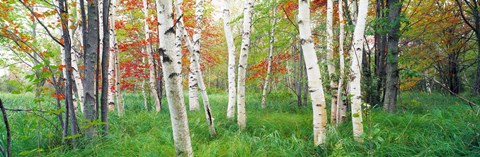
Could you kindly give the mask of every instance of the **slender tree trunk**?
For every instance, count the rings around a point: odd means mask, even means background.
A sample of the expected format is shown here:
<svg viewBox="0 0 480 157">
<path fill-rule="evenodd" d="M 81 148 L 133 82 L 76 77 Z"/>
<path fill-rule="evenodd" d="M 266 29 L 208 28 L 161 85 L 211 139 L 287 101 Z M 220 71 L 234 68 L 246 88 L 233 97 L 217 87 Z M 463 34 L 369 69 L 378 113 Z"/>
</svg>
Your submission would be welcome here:
<svg viewBox="0 0 480 157">
<path fill-rule="evenodd" d="M 243 27 L 242 38 L 241 51 L 239 61 L 238 71 L 237 104 L 237 122 L 240 129 L 245 129 L 246 125 L 246 121 L 245 92 L 245 82 L 247 65 L 249 48 L 250 44 L 250 36 L 252 21 L 252 17 L 254 4 L 254 0 L 246 0 L 244 6 L 244 12 Z"/>
<path fill-rule="evenodd" d="M 345 67 L 344 46 L 344 40 L 345 36 L 344 29 L 345 24 L 343 12 L 342 0 L 339 0 L 338 5 L 339 19 L 340 23 L 339 38 L 339 63 L 340 67 L 339 71 L 339 79 L 337 92 L 337 96 L 336 123 L 337 125 L 343 123 L 346 119 L 346 112 L 347 108 L 346 103 L 342 100 L 344 88 L 345 72 Z"/>
<path fill-rule="evenodd" d="M 110 0 L 110 5 L 109 16 L 110 20 L 109 39 L 109 45 L 111 46 L 108 52 L 112 54 L 109 55 L 108 76 L 109 80 L 110 78 L 108 85 L 110 92 L 109 90 L 108 99 L 108 110 L 110 111 L 114 111 L 115 107 L 115 96 L 117 92 L 118 88 L 115 87 L 116 78 L 115 77 L 115 70 L 117 51 L 116 52 L 117 45 L 115 39 L 115 18 L 117 3 L 116 5 L 116 0 Z"/>
<path fill-rule="evenodd" d="M 159 52 L 162 57 L 162 64 L 165 83 L 167 97 L 172 125 L 173 135 L 177 156 L 193 156 L 187 117 L 183 94 L 182 95 L 181 74 L 182 67 L 181 60 L 181 51 L 175 51 L 175 43 L 172 42 L 175 40 L 175 35 L 173 19 L 174 19 L 173 14 L 172 0 L 156 0 L 158 14 L 157 14 L 159 22 L 159 38 L 164 40 L 160 40 L 159 45 L 160 45 Z M 178 48 L 181 45 L 177 45 Z"/>
<path fill-rule="evenodd" d="M 375 29 L 375 74 L 378 80 L 376 85 L 376 89 L 377 93 L 374 97 L 375 98 L 374 103 L 376 103 L 371 105 L 381 104 L 383 100 L 382 96 L 383 96 L 385 89 L 385 75 L 386 77 L 385 66 L 387 49 L 386 42 L 386 34 L 383 29 L 387 29 L 382 25 L 377 25 Z M 376 18 L 378 19 L 385 18 L 385 0 L 377 0 L 376 3 Z"/>
<path fill-rule="evenodd" d="M 147 0 L 143 0 L 143 9 L 145 18 L 144 22 L 145 28 L 144 26 L 145 32 L 145 40 L 147 41 L 146 50 L 147 55 L 148 59 L 149 69 L 149 83 L 152 95 L 155 101 L 156 112 L 160 112 L 161 110 L 160 100 L 156 88 L 155 68 L 154 66 L 153 51 L 151 50 L 151 46 L 149 42 L 150 37 L 148 23 L 147 21 L 149 16 L 148 15 L 148 4 Z"/>
<path fill-rule="evenodd" d="M 144 105 L 145 111 L 148 111 L 147 94 L 146 96 L 145 87 L 145 82 L 146 82 L 144 78 L 141 83 L 142 95 L 144 99 Z"/>
<path fill-rule="evenodd" d="M 383 105 L 384 110 L 390 112 L 394 112 L 396 108 L 396 104 L 399 87 L 399 81 L 398 60 L 399 50 L 398 46 L 400 35 L 400 21 L 399 16 L 401 9 L 402 3 L 398 0 L 388 0 L 387 3 L 390 11 L 388 16 L 389 18 L 390 24 L 392 24 L 392 27 L 390 27 L 388 35 L 388 48 L 389 54 L 387 58 L 387 65 L 386 70 L 387 74 L 386 79 L 386 85 L 384 107 Z"/>
<path fill-rule="evenodd" d="M 366 25 L 367 12 L 368 8 L 368 0 L 360 0 L 359 4 L 358 15 L 354 32 L 353 39 L 353 45 L 350 51 L 351 63 L 350 68 L 350 72 L 349 93 L 352 97 L 351 98 L 352 102 L 351 107 L 353 130 L 354 139 L 359 142 L 363 142 L 363 140 L 360 136 L 363 134 L 362 113 L 361 104 L 362 106 L 361 83 L 361 66 L 363 50 L 364 37 L 364 33 Z"/>
<path fill-rule="evenodd" d="M 235 70 L 236 50 L 233 38 L 233 36 L 230 24 L 230 13 L 229 4 L 228 0 L 223 0 L 223 18 L 224 30 L 227 44 L 228 48 L 228 97 L 227 118 L 232 120 L 235 116 L 236 91 L 235 76 Z"/>
<path fill-rule="evenodd" d="M 262 92 L 262 99 L 261 104 L 262 108 L 266 108 L 266 98 L 267 90 L 270 79 L 273 53 L 274 52 L 274 48 L 275 36 L 274 38 L 275 32 L 275 28 L 277 20 L 276 15 L 276 5 L 277 7 L 276 3 L 273 7 L 273 19 L 272 28 L 270 34 L 270 43 L 269 52 L 269 56 L 267 59 L 268 63 L 267 70 L 267 76 L 266 76 Z"/>
<path fill-rule="evenodd" d="M 307 69 L 308 85 L 310 94 L 312 100 L 313 116 L 313 122 L 314 144 L 315 146 L 320 145 L 325 143 L 326 139 L 326 132 L 327 116 L 325 99 L 322 82 L 322 79 L 314 46 L 311 32 L 310 13 L 310 0 L 299 0 L 299 9 L 298 22 L 300 34 L 300 39 L 302 50 L 304 55 L 305 65 Z"/>
<path fill-rule="evenodd" d="M 109 82 L 108 71 L 108 66 L 110 61 L 109 58 L 109 48 L 110 50 L 109 39 L 110 35 L 109 34 L 109 11 L 110 7 L 109 0 L 103 0 L 103 15 L 102 19 L 103 23 L 103 40 L 102 67 L 102 82 L 101 109 L 101 120 L 104 124 L 102 126 L 103 135 L 106 135 L 108 131 L 108 100 L 109 90 L 108 86 Z"/>
<path fill-rule="evenodd" d="M 177 36 L 178 38 L 176 39 L 179 45 L 181 45 L 181 43 L 182 35 L 190 51 L 190 58 L 189 75 L 188 79 L 189 89 L 189 110 L 194 111 L 195 111 L 199 110 L 198 89 L 199 84 L 198 83 L 198 68 L 196 62 L 198 62 L 197 58 L 195 56 L 194 48 L 196 43 L 192 43 L 186 30 L 185 31 L 183 16 L 183 9 L 182 11 L 183 0 L 175 0 L 175 10 L 178 17 L 179 15 L 179 21 L 177 25 Z"/>
<path fill-rule="evenodd" d="M 83 91 L 84 93 L 83 86 L 81 76 L 79 71 L 80 71 L 79 67 L 78 66 L 78 59 L 75 53 L 73 53 L 71 54 L 72 62 L 72 72 L 77 91 L 78 97 L 78 102 L 80 107 L 80 111 L 83 112 L 84 108 L 84 98 Z"/>
<path fill-rule="evenodd" d="M 95 67 L 97 64 L 98 44 L 99 37 L 98 36 L 98 1 L 88 1 L 88 32 L 86 37 L 84 53 L 85 57 L 84 62 L 85 67 L 84 70 L 84 94 L 85 100 L 84 107 L 84 117 L 86 120 L 86 126 L 89 126 L 85 130 L 86 137 L 93 138 L 96 134 L 95 127 L 87 123 L 95 121 L 95 114 L 96 116 L 95 109 L 96 98 L 95 91 L 95 79 L 96 81 L 95 72 Z"/>
<path fill-rule="evenodd" d="M 71 128 L 71 133 L 72 135 L 76 135 L 78 130 L 77 126 L 77 122 L 75 113 L 75 109 L 73 105 L 73 88 L 72 90 L 73 82 L 71 69 L 72 69 L 71 47 L 71 43 L 70 36 L 68 28 L 68 8 L 65 6 L 68 6 L 65 1 L 59 1 L 58 3 L 61 16 L 60 19 L 61 19 L 62 33 L 62 38 L 64 42 L 64 52 L 65 56 L 64 61 L 66 65 L 65 76 L 66 76 L 65 97 L 66 106 L 67 106 L 70 117 L 71 125 L 70 130 Z M 72 138 L 72 142 L 75 147 L 76 145 L 76 138 Z M 68 116 L 65 118 L 68 119 Z"/>
<path fill-rule="evenodd" d="M 205 85 L 203 79 L 202 70 L 201 72 L 200 65 L 200 54 L 201 42 L 200 42 L 202 30 L 203 22 L 204 5 L 203 7 L 204 0 L 196 0 L 195 11 L 195 25 L 193 38 L 194 46 L 194 53 L 193 57 L 197 60 L 193 63 L 196 64 L 195 70 L 196 70 L 199 88 L 201 92 L 206 116 L 206 119 L 208 123 L 209 129 L 211 136 L 216 136 L 216 131 L 214 125 L 214 120 L 210 106 L 210 105 Z"/>
<path fill-rule="evenodd" d="M 337 96 L 336 94 L 338 90 L 337 81 L 338 76 L 336 74 L 335 76 L 336 70 L 334 56 L 333 43 L 334 45 L 333 36 L 333 0 L 327 0 L 327 31 L 327 36 L 326 40 L 327 44 L 327 54 L 328 72 L 330 79 L 330 92 L 332 97 L 331 98 L 331 119 L 330 119 L 332 124 L 336 123 L 337 113 Z"/>
<path fill-rule="evenodd" d="M 117 52 L 115 60 L 115 68 L 116 75 L 115 73 L 116 78 L 115 81 L 116 81 L 115 85 L 116 93 L 117 109 L 118 114 L 119 116 L 123 116 L 124 112 L 123 95 L 122 97 L 121 88 L 121 72 L 120 59 L 118 49 L 116 46 L 118 45 L 116 43 L 114 49 L 114 51 L 116 51 Z M 115 35 L 114 36 L 115 38 Z"/>
</svg>

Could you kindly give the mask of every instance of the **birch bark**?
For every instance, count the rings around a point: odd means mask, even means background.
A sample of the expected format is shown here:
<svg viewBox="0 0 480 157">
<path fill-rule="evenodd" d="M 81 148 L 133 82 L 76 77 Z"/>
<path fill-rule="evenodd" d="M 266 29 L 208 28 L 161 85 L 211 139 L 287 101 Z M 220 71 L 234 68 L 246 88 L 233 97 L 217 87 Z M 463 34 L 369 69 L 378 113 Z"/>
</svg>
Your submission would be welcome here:
<svg viewBox="0 0 480 157">
<path fill-rule="evenodd" d="M 233 36 L 230 24 L 230 12 L 228 0 L 223 0 L 223 18 L 224 30 L 228 48 L 228 97 L 227 118 L 229 119 L 233 119 L 235 115 L 236 91 L 235 74 L 236 50 L 233 38 Z"/>
<path fill-rule="evenodd" d="M 353 133 L 355 141 L 363 142 L 363 140 L 360 136 L 363 134 L 362 113 L 361 104 L 362 106 L 361 93 L 361 67 L 363 51 L 364 37 L 364 33 L 366 25 L 366 21 L 368 9 L 368 0 L 359 0 L 358 15 L 355 27 L 353 38 L 353 45 L 350 51 L 351 62 L 350 69 L 349 95 L 352 95 L 351 101 L 352 101 L 351 105 L 351 109 L 353 129 Z"/>
<path fill-rule="evenodd" d="M 346 103 L 344 103 L 342 99 L 342 95 L 344 83 L 345 67 L 344 46 L 344 41 L 345 35 L 344 30 L 345 24 L 343 12 L 343 4 L 342 0 L 339 0 L 338 8 L 340 25 L 339 32 L 339 63 L 340 67 L 339 71 L 339 79 L 337 93 L 337 106 L 336 113 L 337 111 L 336 118 L 336 122 L 335 122 L 337 125 L 342 123 L 345 121 L 346 117 L 346 112 L 347 108 Z"/>
<path fill-rule="evenodd" d="M 193 156 L 187 117 L 182 90 L 181 79 L 182 81 L 181 72 L 182 68 L 181 64 L 181 52 L 175 50 L 175 35 L 173 19 L 174 19 L 173 14 L 172 0 L 156 0 L 158 14 L 157 14 L 159 21 L 159 38 L 162 39 L 159 43 L 160 46 L 159 51 L 162 58 L 162 62 L 166 91 L 172 125 L 174 141 L 177 154 L 177 156 Z"/>
<path fill-rule="evenodd" d="M 151 49 L 151 46 L 149 42 L 150 37 L 148 23 L 147 21 L 149 16 L 148 15 L 148 5 L 147 0 L 143 0 L 143 10 L 145 18 L 144 22 L 145 28 L 144 26 L 145 32 L 145 40 L 147 41 L 146 50 L 148 60 L 149 68 L 149 84 L 152 95 L 154 97 L 156 110 L 158 112 L 162 111 L 161 110 L 160 100 L 158 94 L 156 86 L 155 69 L 154 65 L 153 52 Z"/>
<path fill-rule="evenodd" d="M 327 19 L 326 23 L 327 27 L 327 35 L 326 40 L 327 44 L 327 54 L 328 72 L 330 79 L 330 90 L 329 88 L 332 97 L 331 98 L 331 124 L 336 123 L 337 113 L 337 95 L 336 95 L 338 88 L 337 79 L 337 75 L 335 75 L 336 71 L 334 56 L 333 43 L 333 0 L 328 0 L 327 3 Z"/>
<path fill-rule="evenodd" d="M 247 65 L 249 48 L 250 44 L 250 36 L 252 21 L 252 17 L 254 4 L 254 0 L 246 0 L 244 6 L 244 12 L 243 27 L 242 38 L 241 51 L 239 61 L 238 72 L 237 95 L 237 122 L 240 129 L 246 129 L 246 120 L 245 97 L 245 82 Z"/>
<path fill-rule="evenodd" d="M 266 76 L 263 88 L 262 95 L 262 99 L 261 104 L 262 108 L 266 108 L 266 98 L 267 90 L 270 79 L 272 63 L 272 59 L 274 50 L 274 45 L 275 39 L 274 34 L 275 36 L 275 29 L 277 20 L 276 15 L 276 5 L 274 5 L 273 10 L 273 19 L 272 28 L 270 34 L 270 43 L 269 52 L 269 56 L 267 59 L 268 63 L 267 68 L 267 76 Z"/>
<path fill-rule="evenodd" d="M 110 10 L 109 15 L 110 19 L 109 40 L 109 44 L 111 47 L 109 50 L 110 55 L 109 56 L 108 75 L 110 79 L 108 86 L 110 91 L 108 97 L 108 107 L 109 111 L 114 111 L 115 105 L 115 95 L 117 95 L 117 91 L 118 89 L 114 86 L 116 85 L 115 70 L 117 52 L 116 51 L 117 46 L 115 36 L 115 23 L 116 17 L 115 19 L 116 9 L 117 7 L 116 0 L 110 0 Z"/>
<path fill-rule="evenodd" d="M 325 100 L 320 70 L 311 34 L 310 9 L 310 0 L 299 0 L 299 13 L 298 20 L 300 34 L 300 38 L 301 46 L 303 51 L 305 63 L 307 70 L 308 86 L 312 101 L 313 115 L 314 143 L 315 146 L 325 143 L 326 139 L 326 128 L 327 116 Z"/>
</svg>

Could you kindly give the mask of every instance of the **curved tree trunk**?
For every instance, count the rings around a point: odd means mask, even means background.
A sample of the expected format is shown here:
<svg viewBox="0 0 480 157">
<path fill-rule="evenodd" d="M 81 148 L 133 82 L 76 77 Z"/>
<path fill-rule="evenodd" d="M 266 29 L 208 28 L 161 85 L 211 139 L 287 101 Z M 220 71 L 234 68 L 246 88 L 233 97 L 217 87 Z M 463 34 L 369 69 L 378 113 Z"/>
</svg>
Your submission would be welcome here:
<svg viewBox="0 0 480 157">
<path fill-rule="evenodd" d="M 361 104 L 362 106 L 361 83 L 361 67 L 363 51 L 364 37 L 364 33 L 366 25 L 366 21 L 368 8 L 368 0 L 360 0 L 359 5 L 359 9 L 353 37 L 353 46 L 350 52 L 351 61 L 350 70 L 349 95 L 352 95 L 351 113 L 352 115 L 353 133 L 355 141 L 363 142 L 363 139 L 359 136 L 363 134 L 362 113 Z"/>
<path fill-rule="evenodd" d="M 237 92 L 237 122 L 240 129 L 245 129 L 246 125 L 246 121 L 245 92 L 245 82 L 247 65 L 249 48 L 250 44 L 250 36 L 252 21 L 252 16 L 254 4 L 254 0 L 246 0 L 244 6 L 244 14 L 243 25 L 242 40 L 240 58 L 239 58 Z"/>
<path fill-rule="evenodd" d="M 195 25 L 193 38 L 194 46 L 194 56 L 196 60 L 197 61 L 193 63 L 196 64 L 196 70 L 199 88 L 201 92 L 206 116 L 206 119 L 208 123 L 209 129 L 211 136 L 216 136 L 216 130 L 214 126 L 214 120 L 210 106 L 210 105 L 205 85 L 203 79 L 202 70 L 201 72 L 200 65 L 200 46 L 201 42 L 200 42 L 202 30 L 203 22 L 204 5 L 203 7 L 204 0 L 196 0 L 195 11 Z"/>
<path fill-rule="evenodd" d="M 228 0 L 224 0 L 223 3 L 223 18 L 224 30 L 227 44 L 228 48 L 228 97 L 227 118 L 232 120 L 235 116 L 236 91 L 235 74 L 236 50 L 233 38 L 233 36 L 230 24 L 230 12 Z"/>
<path fill-rule="evenodd" d="M 310 0 L 299 0 L 299 13 L 298 20 L 300 35 L 300 39 L 302 50 L 304 55 L 305 65 L 307 69 L 308 86 L 312 101 L 313 115 L 314 142 L 315 146 L 325 143 L 326 139 L 326 132 L 327 116 L 325 99 L 322 82 L 322 79 L 316 53 L 311 35 L 310 10 Z"/>
<path fill-rule="evenodd" d="M 273 21 L 272 28 L 270 34 L 270 42 L 269 53 L 269 57 L 267 58 L 268 62 L 267 71 L 267 75 L 264 84 L 262 92 L 262 99 L 261 104 L 262 108 L 266 108 L 266 98 L 267 90 L 270 79 L 273 53 L 274 51 L 274 46 L 275 36 L 274 38 L 275 32 L 275 28 L 277 20 L 276 15 L 276 3 L 273 8 Z"/>
<path fill-rule="evenodd" d="M 173 131 L 173 135 L 177 156 L 193 156 L 188 123 L 187 115 L 182 92 L 181 75 L 182 66 L 181 61 L 181 55 L 180 48 L 175 49 L 175 33 L 174 29 L 172 0 L 156 0 L 158 14 L 157 14 L 159 22 L 159 38 L 164 40 L 160 40 L 159 45 L 160 45 L 159 52 L 162 57 L 162 64 L 165 83 L 166 91 Z M 176 45 L 178 47 L 181 45 Z"/>
</svg>

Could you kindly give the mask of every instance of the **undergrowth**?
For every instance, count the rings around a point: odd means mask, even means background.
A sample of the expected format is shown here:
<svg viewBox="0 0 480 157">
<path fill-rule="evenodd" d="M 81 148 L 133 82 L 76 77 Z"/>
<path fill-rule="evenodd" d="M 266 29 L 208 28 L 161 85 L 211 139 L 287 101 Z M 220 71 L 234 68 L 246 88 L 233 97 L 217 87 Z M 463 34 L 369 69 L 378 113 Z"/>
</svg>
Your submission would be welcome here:
<svg viewBox="0 0 480 157">
<path fill-rule="evenodd" d="M 192 112 L 188 111 L 189 124 L 193 147 L 195 156 L 480 156 L 480 116 L 478 107 L 471 108 L 459 99 L 441 94 L 404 93 L 401 98 L 397 113 L 385 113 L 379 108 L 365 109 L 364 122 L 365 132 L 363 136 L 365 143 L 358 143 L 353 141 L 351 124 L 350 120 L 338 127 L 328 126 L 328 139 L 325 145 L 318 147 L 313 146 L 311 106 L 298 108 L 294 97 L 288 94 L 271 93 L 268 98 L 268 109 L 260 109 L 260 95 L 252 94 L 247 97 L 247 129 L 240 132 L 234 120 L 226 120 L 227 95 L 213 94 L 209 95 L 218 135 L 217 137 L 210 137 L 207 125 L 203 111 Z M 104 138 L 98 138 L 92 141 L 81 138 L 77 147 L 65 147 L 61 142 L 61 135 L 54 129 L 58 122 L 54 113 L 31 113 L 7 111 L 11 123 L 13 139 L 13 145 L 12 150 L 15 156 L 175 156 L 169 113 L 164 99 L 162 112 L 154 113 L 152 105 L 147 112 L 143 106 L 143 97 L 138 94 L 126 94 L 125 99 L 126 115 L 119 118 L 115 112 L 111 112 L 109 116 L 109 134 Z M 26 95 L 0 94 L 0 97 L 8 108 L 32 108 L 33 100 L 33 95 Z M 4 145 L 6 135 L 4 125 L 0 124 L 0 144 Z M 43 110 L 54 108 L 53 100 L 48 100 L 41 104 Z M 473 98 L 478 104 L 480 99 Z"/>
</svg>

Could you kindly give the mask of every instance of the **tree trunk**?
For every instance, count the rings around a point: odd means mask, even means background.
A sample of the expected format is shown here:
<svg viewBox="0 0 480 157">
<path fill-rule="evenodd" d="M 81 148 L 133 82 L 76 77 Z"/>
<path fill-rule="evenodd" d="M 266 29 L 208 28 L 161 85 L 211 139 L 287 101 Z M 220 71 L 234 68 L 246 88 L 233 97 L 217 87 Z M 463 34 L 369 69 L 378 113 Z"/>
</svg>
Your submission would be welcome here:
<svg viewBox="0 0 480 157">
<path fill-rule="evenodd" d="M 400 21 L 399 16 L 401 9 L 402 3 L 398 0 L 388 0 L 387 3 L 390 11 L 388 16 L 389 20 L 392 25 L 389 30 L 388 37 L 388 48 L 389 54 L 387 58 L 386 77 L 385 98 L 383 107 L 385 111 L 391 112 L 395 112 L 396 106 L 397 96 L 399 88 L 399 81 L 398 60 L 399 50 L 398 45 L 400 34 Z"/>
<path fill-rule="evenodd" d="M 327 29 L 327 34 L 326 41 L 327 49 L 327 54 L 328 72 L 330 80 L 330 90 L 329 90 L 331 94 L 331 119 L 330 119 L 332 124 L 336 123 L 337 113 L 337 96 L 336 94 L 338 90 L 337 81 L 338 76 L 334 73 L 336 73 L 336 70 L 334 56 L 334 52 L 333 47 L 334 49 L 333 32 L 333 0 L 327 0 L 327 23 L 326 21 Z"/>
<path fill-rule="evenodd" d="M 262 98 L 262 108 L 266 108 L 267 106 L 266 102 L 267 96 L 267 92 L 268 84 L 270 81 L 270 77 L 272 69 L 272 61 L 274 46 L 273 44 L 275 43 L 275 26 L 277 22 L 277 8 L 276 10 L 277 5 L 275 4 L 272 9 L 273 9 L 273 20 L 272 29 L 270 32 L 270 45 L 269 52 L 267 60 L 268 63 L 267 68 L 267 78 L 265 78 L 265 82 L 263 83 Z"/>
<path fill-rule="evenodd" d="M 339 71 L 339 79 L 337 93 L 337 97 L 336 122 L 334 122 L 338 125 L 342 123 L 346 120 L 346 112 L 347 108 L 346 103 L 344 103 L 342 99 L 343 95 L 342 93 L 344 88 L 345 72 L 345 67 L 344 46 L 344 36 L 345 36 L 344 32 L 344 28 L 345 24 L 343 12 L 342 0 L 339 0 L 338 5 L 339 19 L 340 23 L 339 38 L 339 63 L 340 67 Z"/>
<path fill-rule="evenodd" d="M 228 0 L 223 0 L 223 18 L 224 30 L 228 48 L 228 97 L 227 118 L 232 120 L 235 116 L 235 105 L 236 101 L 235 96 L 236 96 L 235 71 L 236 50 L 233 38 L 233 36 L 230 24 L 230 12 Z"/>
<path fill-rule="evenodd" d="M 148 5 L 147 0 L 143 0 L 143 9 L 145 18 L 144 22 L 145 28 L 144 26 L 145 32 L 145 39 L 147 43 L 146 48 L 146 53 L 149 55 L 147 55 L 149 67 L 149 83 L 151 92 L 155 101 L 156 112 L 160 112 L 161 110 L 160 100 L 156 88 L 155 68 L 154 66 L 153 51 L 151 50 L 151 46 L 149 42 L 150 37 L 148 23 L 147 21 L 149 16 L 148 15 Z"/>
<path fill-rule="evenodd" d="M 84 108 L 84 116 L 87 128 L 85 129 L 85 133 L 87 137 L 92 138 L 96 135 L 95 127 L 88 124 L 95 120 L 95 105 L 96 107 L 95 82 L 96 79 L 95 74 L 95 67 L 97 64 L 98 42 L 99 38 L 98 34 L 98 1 L 88 1 L 88 31 L 85 44 L 85 48 L 84 57 L 85 55 L 84 64 L 85 68 L 84 69 L 84 95 L 85 99 Z"/>
<path fill-rule="evenodd" d="M 68 8 L 65 6 L 68 6 L 65 1 L 59 1 L 58 3 L 61 16 L 60 19 L 61 19 L 62 33 L 62 38 L 64 42 L 64 54 L 65 56 L 64 61 L 66 65 L 65 70 L 66 81 L 65 92 L 65 103 L 68 109 L 69 115 L 70 115 L 71 127 L 70 127 L 72 135 L 76 135 L 78 130 L 77 126 L 77 121 L 75 113 L 75 109 L 73 105 L 73 95 L 72 88 L 73 84 L 72 73 L 70 69 L 72 69 L 71 47 L 71 43 L 70 36 L 68 28 Z M 72 138 L 72 142 L 75 147 L 76 145 L 76 138 Z M 65 118 L 68 119 L 68 116 Z"/>
<path fill-rule="evenodd" d="M 448 73 L 447 71 L 448 77 L 447 76 L 448 82 L 448 87 L 451 92 L 452 96 L 453 95 L 459 94 L 460 90 L 460 80 L 458 74 L 458 65 L 457 67 L 458 61 L 458 56 L 456 50 L 454 50 L 455 52 L 448 55 Z"/>
<path fill-rule="evenodd" d="M 375 74 L 377 78 L 376 91 L 376 95 L 373 96 L 375 100 L 372 102 L 376 103 L 371 105 L 382 104 L 383 99 L 382 97 L 384 93 L 385 87 L 385 78 L 386 74 L 385 70 L 386 54 L 387 52 L 385 27 L 381 24 L 380 24 L 376 26 L 375 31 Z M 376 18 L 379 19 L 385 18 L 385 0 L 377 0 L 376 3 Z"/>
<path fill-rule="evenodd" d="M 477 29 L 475 32 L 477 39 L 476 41 L 478 54 L 477 61 L 478 65 L 476 70 L 477 74 L 474 87 L 474 92 L 478 95 L 480 95 L 480 17 L 477 16 L 479 16 L 478 13 L 475 21 L 476 25 L 475 25 Z"/>
<path fill-rule="evenodd" d="M 173 19 L 174 19 L 173 14 L 172 0 L 156 0 L 159 24 L 159 38 L 164 40 L 160 40 L 159 45 L 160 45 L 159 52 L 162 57 L 162 64 L 165 83 L 166 91 L 173 131 L 173 135 L 177 156 L 193 156 L 187 117 L 182 90 L 181 77 L 182 64 L 181 63 L 181 55 L 180 48 L 175 49 L 175 35 Z M 178 48 L 181 45 L 177 45 Z"/>
<path fill-rule="evenodd" d="M 202 30 L 203 22 L 204 5 L 203 7 L 204 0 L 196 0 L 195 11 L 195 25 L 193 38 L 194 46 L 194 55 L 193 57 L 197 60 L 193 63 L 196 64 L 196 70 L 199 88 L 201 92 L 206 116 L 206 119 L 208 123 L 209 129 L 211 136 L 216 136 L 216 131 L 214 125 L 214 120 L 210 106 L 210 105 L 205 85 L 203 79 L 202 70 L 201 72 L 200 65 L 200 42 Z"/>
<path fill-rule="evenodd" d="M 350 51 L 351 62 L 350 69 L 349 95 L 351 95 L 351 102 L 352 100 L 351 108 L 353 132 L 354 139 L 359 142 L 363 142 L 363 140 L 360 136 L 363 134 L 362 113 L 361 104 L 362 106 L 361 81 L 361 67 L 363 51 L 364 37 L 364 33 L 366 25 L 366 21 L 368 8 L 368 0 L 360 0 L 359 5 L 359 10 L 353 37 L 353 45 Z"/>
<path fill-rule="evenodd" d="M 245 82 L 247 65 L 249 48 L 250 44 L 250 36 L 252 21 L 252 16 L 254 4 L 254 0 L 246 0 L 244 4 L 244 12 L 243 27 L 242 38 L 241 51 L 239 61 L 238 71 L 237 104 L 237 122 L 240 129 L 246 129 L 246 122 L 245 91 Z"/>
<path fill-rule="evenodd" d="M 321 75 L 317 57 L 313 42 L 311 31 L 310 14 L 310 0 L 299 0 L 299 9 L 298 22 L 300 33 L 300 39 L 302 50 L 304 55 L 305 65 L 307 69 L 308 85 L 310 94 L 312 100 L 313 116 L 314 145 L 317 146 L 326 143 L 326 132 L 327 116 L 325 98 L 323 88 Z"/>
<path fill-rule="evenodd" d="M 115 87 L 116 91 L 115 92 L 117 104 L 117 111 L 119 116 L 123 116 L 124 112 L 123 95 L 122 97 L 121 86 L 121 72 L 120 59 L 118 50 L 116 42 L 115 43 L 114 51 L 117 52 L 115 60 L 115 70 L 116 74 L 115 75 L 116 77 L 115 82 L 116 80 Z M 115 35 L 114 36 L 115 38 Z"/>
<path fill-rule="evenodd" d="M 108 76 L 110 80 L 108 86 L 110 90 L 108 97 L 108 110 L 110 111 L 114 111 L 115 107 L 115 96 L 117 92 L 118 88 L 115 87 L 116 78 L 115 77 L 115 69 L 116 62 L 115 62 L 117 54 L 117 46 L 115 36 L 115 23 L 116 17 L 115 19 L 116 9 L 117 7 L 116 0 L 110 0 L 110 7 L 109 16 L 110 20 L 109 39 L 109 44 L 111 47 L 108 52 L 112 54 L 109 55 Z"/>
<path fill-rule="evenodd" d="M 102 62 L 102 82 L 101 109 L 101 120 L 104 124 L 102 126 L 103 135 L 106 135 L 108 130 L 108 100 L 109 90 L 108 86 L 109 82 L 108 71 L 108 66 L 110 61 L 109 58 L 109 48 L 110 50 L 109 39 L 110 35 L 109 34 L 109 0 L 103 0 L 103 11 L 103 15 L 102 19 L 103 23 L 103 41 Z"/>
</svg>

